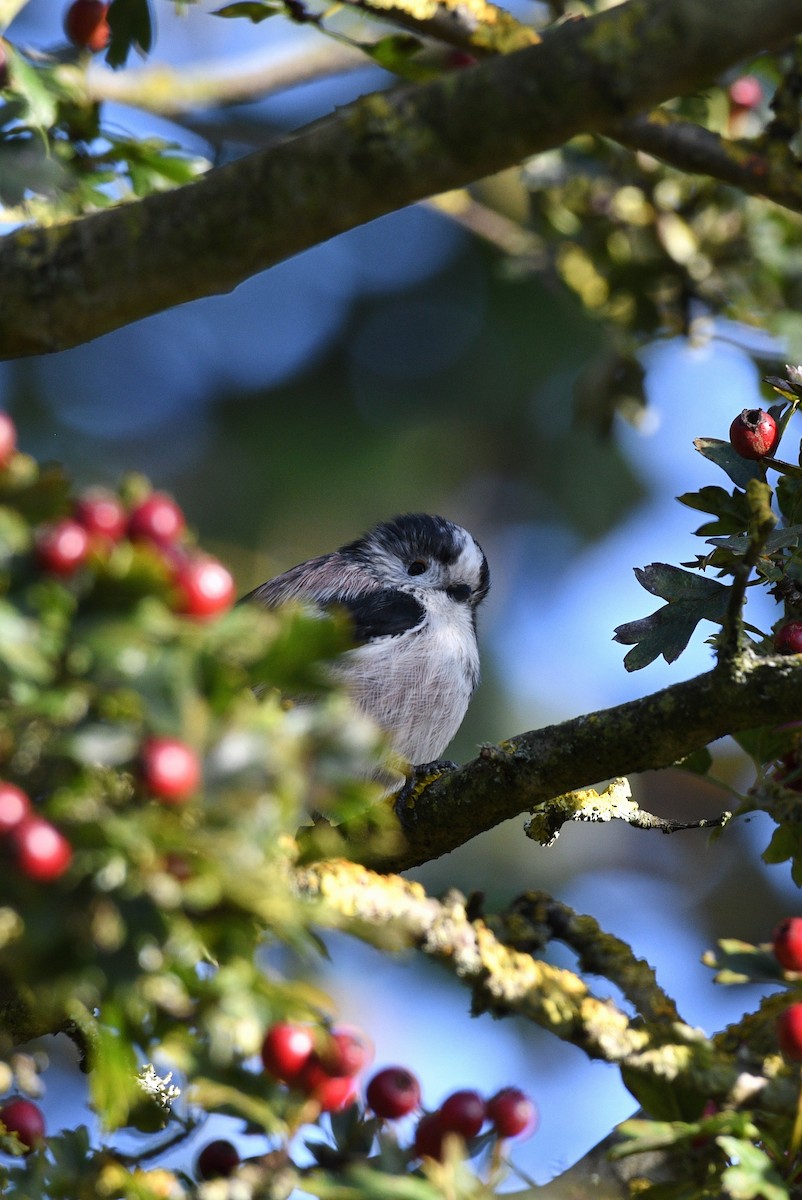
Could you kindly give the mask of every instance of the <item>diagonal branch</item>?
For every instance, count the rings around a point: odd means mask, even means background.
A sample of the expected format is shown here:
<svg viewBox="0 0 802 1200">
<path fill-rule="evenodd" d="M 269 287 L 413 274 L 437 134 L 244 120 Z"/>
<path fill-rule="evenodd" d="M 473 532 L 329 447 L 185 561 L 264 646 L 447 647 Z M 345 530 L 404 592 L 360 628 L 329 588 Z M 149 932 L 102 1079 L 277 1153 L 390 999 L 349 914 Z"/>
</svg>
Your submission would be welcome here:
<svg viewBox="0 0 802 1200">
<path fill-rule="evenodd" d="M 797 656 L 759 658 L 749 654 L 705 674 L 634 701 L 513 737 L 497 746 L 485 746 L 478 757 L 457 770 L 438 777 L 433 783 L 401 804 L 397 810 L 407 839 L 403 850 L 380 860 L 382 868 L 401 871 L 439 857 L 505 820 L 531 810 L 552 798 L 603 779 L 669 766 L 726 734 L 797 719 L 802 681 L 802 660 Z"/>
<path fill-rule="evenodd" d="M 260 270 L 339 233 L 432 194 L 459 187 L 558 145 L 582 131 L 602 131 L 675 95 L 695 91 L 749 54 L 783 44 L 802 31 L 802 7 L 797 0 L 732 0 L 725 6 L 718 0 L 631 0 L 584 20 L 568 22 L 549 32 L 542 43 L 421 85 L 366 97 L 274 146 L 216 170 L 189 186 L 49 228 L 24 228 L 0 243 L 0 359 L 51 351 L 75 345 L 170 306 L 228 290 Z"/>
</svg>

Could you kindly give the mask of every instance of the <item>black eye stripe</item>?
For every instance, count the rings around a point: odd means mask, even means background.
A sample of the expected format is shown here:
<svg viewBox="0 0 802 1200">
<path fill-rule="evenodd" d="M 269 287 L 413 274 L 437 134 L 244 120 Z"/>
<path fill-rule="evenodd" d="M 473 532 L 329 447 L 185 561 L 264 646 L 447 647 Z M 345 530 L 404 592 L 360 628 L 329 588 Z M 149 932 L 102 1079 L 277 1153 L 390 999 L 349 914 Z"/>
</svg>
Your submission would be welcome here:
<svg viewBox="0 0 802 1200">
<path fill-rule="evenodd" d="M 454 600 L 461 603 L 467 601 L 471 595 L 471 587 L 467 584 L 462 583 L 450 586 L 445 589 L 447 595 Z"/>
</svg>

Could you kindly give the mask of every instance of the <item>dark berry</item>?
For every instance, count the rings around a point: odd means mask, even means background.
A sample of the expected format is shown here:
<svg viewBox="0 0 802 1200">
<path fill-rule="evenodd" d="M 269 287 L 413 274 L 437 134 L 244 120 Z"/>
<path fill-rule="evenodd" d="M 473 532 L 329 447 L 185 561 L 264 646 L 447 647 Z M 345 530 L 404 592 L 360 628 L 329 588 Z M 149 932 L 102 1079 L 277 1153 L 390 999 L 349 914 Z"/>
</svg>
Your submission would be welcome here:
<svg viewBox="0 0 802 1200">
<path fill-rule="evenodd" d="M 437 1112 L 424 1114 L 420 1119 L 416 1128 L 413 1146 L 415 1155 L 419 1157 L 429 1157 L 438 1161 L 442 1159 L 444 1138 L 446 1131 L 443 1127 L 440 1119 L 441 1113 Z"/>
<path fill-rule="evenodd" d="M 777 1019 L 776 1026 L 778 1044 L 783 1054 L 793 1061 L 802 1061 L 802 1003 L 791 1004 Z"/>
<path fill-rule="evenodd" d="M 181 804 L 197 791 L 201 780 L 201 767 L 197 756 L 191 748 L 178 739 L 165 737 L 153 737 L 144 742 L 141 751 L 141 767 L 143 780 L 148 791 L 164 802 L 170 804 Z"/>
<path fill-rule="evenodd" d="M 34 816 L 24 820 L 16 829 L 13 835 L 18 865 L 27 876 L 38 881 L 50 881 L 58 878 L 66 872 L 72 860 L 72 849 L 67 839 L 49 822 L 43 818 Z"/>
<path fill-rule="evenodd" d="M 798 972 L 802 971 L 802 918 L 786 917 L 776 927 L 773 934 L 773 951 L 778 962 L 787 970 Z"/>
<path fill-rule="evenodd" d="M 388 1067 L 378 1072 L 369 1082 L 366 1093 L 367 1104 L 379 1119 L 394 1120 L 407 1115 L 419 1107 L 421 1098 L 421 1089 L 417 1078 L 404 1067 Z"/>
<path fill-rule="evenodd" d="M 229 571 L 216 559 L 209 557 L 197 557 L 189 560 L 179 567 L 176 576 L 176 584 L 179 595 L 179 610 L 193 617 L 210 617 L 226 611 L 233 604 L 235 597 L 235 588 L 234 581 Z"/>
<path fill-rule="evenodd" d="M 101 0 L 74 0 L 65 12 L 64 21 L 65 34 L 73 44 L 96 53 L 106 48 L 110 42 L 111 32 L 107 17 L 110 4 Z"/>
<path fill-rule="evenodd" d="M 319 1052 L 319 1059 L 326 1072 L 333 1077 L 346 1077 L 355 1076 L 366 1067 L 373 1057 L 373 1049 L 369 1040 L 359 1029 L 341 1028 L 333 1031 Z"/>
<path fill-rule="evenodd" d="M 5 467 L 15 453 L 17 441 L 16 428 L 11 418 L 4 412 L 0 411 L 0 468 Z"/>
<path fill-rule="evenodd" d="M 0 38 L 0 90 L 8 87 L 10 79 L 8 55 L 4 42 Z"/>
<path fill-rule="evenodd" d="M 468 1140 L 478 1134 L 485 1120 L 486 1114 L 485 1102 L 478 1092 L 466 1089 L 454 1093 L 445 1100 L 440 1109 L 440 1122 L 444 1131 L 458 1133 L 463 1139 Z"/>
<path fill-rule="evenodd" d="M 782 625 L 775 633 L 774 638 L 775 649 L 783 653 L 802 653 L 802 621 L 792 620 Z"/>
<path fill-rule="evenodd" d="M 131 539 L 150 541 L 162 546 L 173 545 L 179 538 L 185 529 L 185 518 L 179 506 L 165 493 L 153 492 L 133 509 L 129 516 L 128 532 Z"/>
<path fill-rule="evenodd" d="M 772 454 L 778 440 L 778 432 L 775 418 L 763 409 L 745 409 L 732 422 L 729 433 L 731 445 L 740 456 L 747 459 L 757 460 Z"/>
<path fill-rule="evenodd" d="M 127 526 L 127 515 L 121 501 L 111 492 L 98 488 L 89 490 L 78 497 L 75 506 L 75 518 L 89 533 L 117 542 L 124 536 Z"/>
<path fill-rule="evenodd" d="M 196 1172 L 201 1179 L 208 1180 L 215 1178 L 231 1176 L 240 1163 L 240 1156 L 235 1146 L 224 1138 L 209 1142 L 201 1151 L 196 1162 Z"/>
<path fill-rule="evenodd" d="M 5 1127 L 6 1131 L 15 1133 L 21 1142 L 30 1150 L 45 1137 L 45 1124 L 43 1115 L 39 1107 L 33 1102 L 23 1098 L 16 1098 L 4 1103 L 0 1109 L 0 1119 Z"/>
<path fill-rule="evenodd" d="M 68 576 L 75 572 L 84 562 L 89 552 L 89 535 L 82 525 L 70 518 L 65 518 L 58 522 L 41 528 L 36 536 L 36 549 L 39 562 L 46 570 L 61 576 Z"/>
<path fill-rule="evenodd" d="M 760 82 L 754 75 L 747 75 L 737 78 L 729 87 L 728 92 L 731 108 L 735 111 L 744 112 L 752 110 L 759 106 L 763 98 L 763 90 Z"/>
<path fill-rule="evenodd" d="M 297 1082 L 314 1053 L 315 1045 L 314 1031 L 310 1027 L 286 1022 L 277 1022 L 269 1028 L 264 1038 L 261 1050 L 262 1061 L 266 1071 L 278 1080 L 292 1085 Z"/>
<path fill-rule="evenodd" d="M 8 834 L 17 829 L 30 813 L 30 801 L 26 793 L 11 783 L 4 781 L 0 781 L 0 835 Z"/>
<path fill-rule="evenodd" d="M 505 1087 L 487 1101 L 487 1115 L 498 1136 L 502 1138 L 516 1137 L 525 1132 L 533 1132 L 537 1124 L 537 1109 L 532 1100 L 522 1091 L 514 1087 Z"/>
<path fill-rule="evenodd" d="M 447 55 L 446 62 L 449 67 L 453 69 L 461 69 L 478 64 L 478 60 L 472 53 L 459 49 L 451 49 Z"/>
</svg>

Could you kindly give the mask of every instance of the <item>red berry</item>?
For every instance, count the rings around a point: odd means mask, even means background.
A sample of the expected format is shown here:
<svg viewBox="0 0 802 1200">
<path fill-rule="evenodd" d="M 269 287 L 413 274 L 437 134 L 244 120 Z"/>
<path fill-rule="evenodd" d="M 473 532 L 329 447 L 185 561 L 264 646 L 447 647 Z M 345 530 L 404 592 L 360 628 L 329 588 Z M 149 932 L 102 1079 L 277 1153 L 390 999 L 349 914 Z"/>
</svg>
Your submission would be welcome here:
<svg viewBox="0 0 802 1200">
<path fill-rule="evenodd" d="M 774 640 L 775 648 L 779 651 L 785 653 L 802 653 L 802 621 L 796 620 L 791 620 L 782 625 L 775 633 Z"/>
<path fill-rule="evenodd" d="M 16 1098 L 4 1103 L 0 1109 L 0 1119 L 5 1127 L 6 1131 L 15 1133 L 21 1142 L 30 1150 L 45 1137 L 45 1124 L 43 1115 L 39 1107 L 31 1101 L 21 1098 Z"/>
<path fill-rule="evenodd" d="M 394 1120 L 407 1115 L 420 1106 L 421 1090 L 419 1082 L 415 1076 L 404 1067 L 388 1067 L 378 1072 L 369 1082 L 366 1093 L 367 1104 L 379 1119 Z"/>
<path fill-rule="evenodd" d="M 457 69 L 469 67 L 477 64 L 478 60 L 474 55 L 469 52 L 459 49 L 453 49 L 447 54 L 446 63 L 450 68 Z"/>
<path fill-rule="evenodd" d="M 761 82 L 754 75 L 746 75 L 738 78 L 729 86 L 728 93 L 732 109 L 740 111 L 748 111 L 757 108 L 763 99 L 763 92 Z"/>
<path fill-rule="evenodd" d="M 14 831 L 28 816 L 30 812 L 30 801 L 26 793 L 11 783 L 0 780 L 0 835 L 8 834 Z"/>
<path fill-rule="evenodd" d="M 731 445 L 740 456 L 747 459 L 758 460 L 771 454 L 775 448 L 778 440 L 778 432 L 775 418 L 763 409 L 745 409 L 732 422 L 729 433 Z"/>
<path fill-rule="evenodd" d="M 82 527 L 90 533 L 117 542 L 124 536 L 127 526 L 127 515 L 121 502 L 113 493 L 100 488 L 87 490 L 78 498 L 75 505 L 75 518 Z"/>
<path fill-rule="evenodd" d="M 333 1031 L 318 1054 L 322 1068 L 332 1077 L 349 1077 L 357 1075 L 373 1058 L 373 1048 L 369 1040 L 360 1030 L 349 1028 L 341 1028 Z"/>
<path fill-rule="evenodd" d="M 209 557 L 197 557 L 189 560 L 178 568 L 176 583 L 179 590 L 179 610 L 194 617 L 209 617 L 222 612 L 231 607 L 235 598 L 235 588 L 234 581 L 229 571 L 216 559 Z"/>
<path fill-rule="evenodd" d="M 107 17 L 110 4 L 101 0 L 73 0 L 64 15 L 64 27 L 66 35 L 73 44 L 96 53 L 106 48 L 110 42 L 111 32 Z"/>
<path fill-rule="evenodd" d="M 58 522 L 41 528 L 36 536 L 36 548 L 39 562 L 47 570 L 60 576 L 70 576 L 85 560 L 89 551 L 89 535 L 84 527 L 71 518 L 65 518 Z"/>
<path fill-rule="evenodd" d="M 802 1061 L 802 1003 L 796 1003 L 787 1008 L 777 1019 L 776 1026 L 778 1044 L 783 1054 L 788 1058 L 794 1061 Z"/>
<path fill-rule="evenodd" d="M 19 868 L 29 877 L 38 881 L 50 881 L 58 878 L 66 872 L 72 860 L 72 849 L 67 839 L 48 821 L 40 817 L 32 816 L 22 822 L 17 828 L 13 836 Z"/>
<path fill-rule="evenodd" d="M 170 497 L 163 493 L 153 492 L 132 510 L 128 523 L 128 532 L 131 539 L 150 541 L 163 546 L 171 545 L 178 540 L 185 528 L 185 519 L 182 511 Z"/>
<path fill-rule="evenodd" d="M 264 1038 L 261 1050 L 262 1061 L 266 1071 L 278 1080 L 292 1085 L 299 1079 L 313 1055 L 315 1046 L 314 1032 L 311 1027 L 284 1022 L 277 1022 L 269 1028 Z"/>
<path fill-rule="evenodd" d="M 5 467 L 15 452 L 17 439 L 16 428 L 11 418 L 4 412 L 0 412 L 0 467 Z M 3 50 L 3 57 L 5 60 L 5 54 Z"/>
<path fill-rule="evenodd" d="M 199 1177 L 205 1180 L 221 1177 L 227 1178 L 232 1175 L 240 1163 L 240 1156 L 235 1146 L 224 1138 L 209 1142 L 201 1151 L 196 1162 L 196 1170 Z"/>
<path fill-rule="evenodd" d="M 773 934 L 773 949 L 776 959 L 785 969 L 797 972 L 802 971 L 802 918 L 786 917 L 776 927 Z"/>
<path fill-rule="evenodd" d="M 505 1087 L 487 1101 L 487 1115 L 499 1137 L 504 1138 L 514 1137 L 526 1132 L 534 1132 L 537 1125 L 537 1110 L 533 1101 L 522 1091 L 514 1087 Z"/>
<path fill-rule="evenodd" d="M 197 756 L 191 748 L 179 739 L 154 737 L 144 743 L 141 750 L 141 763 L 143 780 L 148 791 L 166 803 L 181 804 L 197 790 L 201 780 L 201 767 Z"/>
<path fill-rule="evenodd" d="M 354 1077 L 331 1077 L 325 1075 L 316 1082 L 314 1087 L 310 1089 L 305 1088 L 307 1094 L 317 1102 L 323 1112 L 335 1112 L 343 1110 L 355 1102 L 357 1098 L 357 1085 Z"/>
<path fill-rule="evenodd" d="M 463 1139 L 468 1140 L 478 1134 L 485 1120 L 486 1114 L 485 1102 L 478 1092 L 471 1090 L 460 1090 L 449 1096 L 440 1108 L 440 1124 L 445 1131 L 458 1133 Z"/>
<path fill-rule="evenodd" d="M 414 1152 L 417 1157 L 429 1157 L 438 1161 L 442 1159 L 444 1137 L 446 1132 L 441 1123 L 441 1115 L 439 1111 L 423 1115 L 417 1125 L 413 1144 Z"/>
</svg>

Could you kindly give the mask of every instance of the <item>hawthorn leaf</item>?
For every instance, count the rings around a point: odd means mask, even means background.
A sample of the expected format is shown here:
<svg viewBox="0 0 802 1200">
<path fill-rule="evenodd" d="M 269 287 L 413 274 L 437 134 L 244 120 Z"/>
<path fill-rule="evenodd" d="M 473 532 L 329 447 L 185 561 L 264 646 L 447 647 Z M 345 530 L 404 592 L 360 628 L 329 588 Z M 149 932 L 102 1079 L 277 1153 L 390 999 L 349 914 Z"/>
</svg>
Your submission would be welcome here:
<svg viewBox="0 0 802 1200">
<path fill-rule="evenodd" d="M 741 533 L 748 527 L 750 512 L 744 492 L 736 488 L 730 494 L 723 488 L 711 485 L 704 487 L 697 492 L 685 493 L 677 497 L 679 502 L 691 508 L 712 514 L 717 519 L 699 527 L 694 533 L 702 536 L 717 534 L 725 535 Z"/>
<path fill-rule="evenodd" d="M 763 479 L 764 469 L 758 461 L 749 460 L 740 456 L 729 443 L 720 439 L 706 438 L 698 438 L 693 440 L 696 450 L 706 458 L 720 467 L 738 487 L 745 488 L 750 479 Z"/>
<path fill-rule="evenodd" d="M 686 647 L 698 623 L 703 619 L 721 623 L 725 615 L 729 594 L 729 587 L 668 564 L 656 563 L 641 569 L 635 569 L 636 578 L 647 591 L 668 601 L 666 605 L 647 617 L 620 625 L 614 630 L 614 641 L 635 647 L 624 659 L 625 670 L 633 671 L 646 666 L 662 655 L 667 663 L 675 661 Z"/>
<path fill-rule="evenodd" d="M 107 64 L 116 68 L 124 65 L 132 46 L 138 49 L 143 55 L 147 55 L 152 47 L 153 35 L 153 28 L 148 0 L 115 0 L 108 12 L 108 21 L 111 31 L 111 39 L 106 57 Z"/>
<path fill-rule="evenodd" d="M 237 2 L 230 3 L 217 10 L 213 10 L 212 14 L 225 18 L 232 18 L 245 17 L 255 24 L 283 11 L 283 5 L 271 3 L 266 0 L 237 0 Z"/>
<path fill-rule="evenodd" d="M 723 1172 L 721 1180 L 725 1193 L 734 1200 L 753 1200 L 759 1196 L 767 1200 L 788 1200 L 789 1192 L 768 1155 L 749 1140 L 723 1135 L 715 1139 L 731 1163 Z"/>
</svg>

